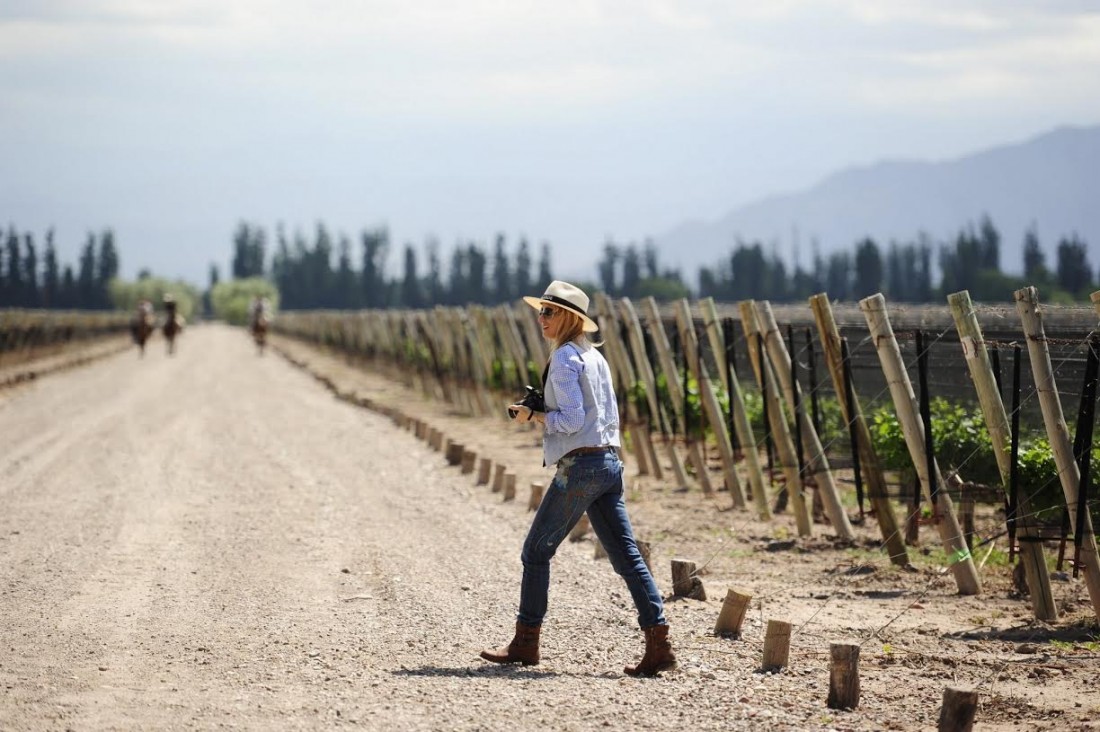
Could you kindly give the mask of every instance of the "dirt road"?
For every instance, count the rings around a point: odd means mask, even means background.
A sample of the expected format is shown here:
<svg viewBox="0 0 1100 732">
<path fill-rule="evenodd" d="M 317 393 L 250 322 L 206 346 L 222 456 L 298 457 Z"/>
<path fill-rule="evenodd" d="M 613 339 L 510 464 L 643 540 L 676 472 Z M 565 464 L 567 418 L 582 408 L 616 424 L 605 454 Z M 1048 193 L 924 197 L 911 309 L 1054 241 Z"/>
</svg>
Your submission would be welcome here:
<svg viewBox="0 0 1100 732">
<path fill-rule="evenodd" d="M 493 499 L 418 440 L 377 414 L 337 400 L 308 375 L 272 353 L 258 358 L 242 330 L 203 325 L 187 331 L 172 358 L 154 343 L 144 359 L 129 351 L 0 395 L 0 729 L 452 729 L 918 729 L 933 726 L 946 676 L 922 682 L 931 667 L 864 658 L 868 669 L 898 666 L 902 677 L 870 669 L 861 710 L 835 713 L 824 706 L 829 671 L 820 651 L 806 651 L 784 675 L 757 674 L 759 646 L 709 637 L 721 600 L 673 602 L 668 610 L 684 664 L 664 679 L 638 680 L 623 676 L 622 666 L 640 655 L 641 641 L 625 587 L 587 543 L 566 543 L 555 562 L 542 665 L 529 669 L 491 667 L 476 657 L 478 648 L 508 640 L 517 600 L 520 546 L 529 518 L 523 506 Z M 1045 719 L 1085 724 L 1100 702 L 1073 703 L 1096 675 L 1069 662 L 1057 676 L 1068 697 L 1020 716 L 1022 728 L 1034 728 Z M 711 594 L 725 595 L 722 583 L 749 582 L 769 564 L 743 561 L 762 530 L 738 518 L 746 543 L 723 550 Z M 682 528 L 691 540 L 668 539 L 667 551 L 710 551 L 725 541 L 722 512 L 692 495 L 697 525 Z M 1010 643 L 975 648 L 942 640 L 948 629 L 926 616 L 894 627 L 915 648 L 1007 654 Z M 943 604 L 941 618 L 988 611 L 992 599 L 953 597 L 947 582 L 921 602 Z M 840 561 L 834 552 L 823 564 L 801 568 L 807 583 L 784 608 L 795 616 Z M 637 507 L 642 529 L 685 496 L 669 491 Z M 821 620 L 849 633 L 862 625 L 834 604 Z M 901 603 L 910 602 L 925 580 L 892 575 Z M 1014 729 L 1016 722 L 1003 709 L 975 729 Z M 777 594 L 793 580 L 789 574 L 756 586 Z M 538 452 L 520 442 L 515 453 L 534 463 Z M 1017 618 L 1027 605 L 998 600 Z M 874 610 L 887 619 L 900 605 L 881 604 Z M 899 693 L 912 696 L 914 707 L 898 704 Z M 658 583 L 667 594 L 671 581 L 658 572 Z M 753 617 L 753 634 L 765 619 Z"/>
</svg>

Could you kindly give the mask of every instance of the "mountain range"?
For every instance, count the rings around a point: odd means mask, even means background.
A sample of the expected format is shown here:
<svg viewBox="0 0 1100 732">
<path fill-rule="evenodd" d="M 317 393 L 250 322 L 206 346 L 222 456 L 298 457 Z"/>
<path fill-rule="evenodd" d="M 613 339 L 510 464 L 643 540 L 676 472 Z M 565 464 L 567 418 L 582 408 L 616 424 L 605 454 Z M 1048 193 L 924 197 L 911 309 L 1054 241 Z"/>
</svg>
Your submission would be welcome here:
<svg viewBox="0 0 1100 732">
<path fill-rule="evenodd" d="M 1087 244 L 1100 244 L 1100 125 L 1087 127 L 1061 127 L 1021 143 L 1001 146 L 954 159 L 937 162 L 898 160 L 842 170 L 805 191 L 773 196 L 736 208 L 715 222 L 686 222 L 655 238 L 665 261 L 680 268 L 686 280 L 693 284 L 699 268 L 725 262 L 738 241 L 762 243 L 767 251 L 773 248 L 784 261 L 811 269 L 814 248 L 824 257 L 835 251 L 853 251 L 855 242 L 869 236 L 885 250 L 891 241 L 912 242 L 925 233 L 934 243 L 953 241 L 956 235 L 988 215 L 1001 235 L 1000 266 L 1004 272 L 1021 273 L 1024 235 L 1033 226 L 1053 270 L 1058 240 L 1075 233 Z"/>
</svg>

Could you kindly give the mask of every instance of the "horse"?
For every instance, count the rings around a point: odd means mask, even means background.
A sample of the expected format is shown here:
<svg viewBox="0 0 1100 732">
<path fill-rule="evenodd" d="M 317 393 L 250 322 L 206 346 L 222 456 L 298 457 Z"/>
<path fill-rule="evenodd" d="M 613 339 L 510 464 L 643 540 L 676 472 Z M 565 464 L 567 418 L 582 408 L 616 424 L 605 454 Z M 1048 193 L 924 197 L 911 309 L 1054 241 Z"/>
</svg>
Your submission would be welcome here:
<svg viewBox="0 0 1100 732">
<path fill-rule="evenodd" d="M 268 326 L 268 321 L 266 316 L 261 312 L 254 315 L 251 322 L 250 330 L 259 354 L 263 355 L 266 342 L 266 337 Z"/>
<path fill-rule="evenodd" d="M 145 352 L 145 344 L 152 335 L 155 328 L 155 323 L 151 305 L 146 301 L 140 304 L 130 324 L 131 334 L 134 342 L 139 348 L 139 355 L 143 357 Z"/>
<path fill-rule="evenodd" d="M 261 298 L 257 297 L 253 299 L 250 309 L 251 316 L 250 325 L 250 331 L 257 348 L 258 354 L 263 355 L 266 344 L 266 337 L 269 323 L 268 312 L 268 303 L 266 298 Z"/>
<path fill-rule="evenodd" d="M 166 318 L 162 327 L 162 331 L 167 342 L 167 348 L 169 356 L 174 354 L 174 342 L 176 337 L 182 332 L 185 322 L 183 316 L 177 314 L 175 301 L 165 298 Z"/>
</svg>

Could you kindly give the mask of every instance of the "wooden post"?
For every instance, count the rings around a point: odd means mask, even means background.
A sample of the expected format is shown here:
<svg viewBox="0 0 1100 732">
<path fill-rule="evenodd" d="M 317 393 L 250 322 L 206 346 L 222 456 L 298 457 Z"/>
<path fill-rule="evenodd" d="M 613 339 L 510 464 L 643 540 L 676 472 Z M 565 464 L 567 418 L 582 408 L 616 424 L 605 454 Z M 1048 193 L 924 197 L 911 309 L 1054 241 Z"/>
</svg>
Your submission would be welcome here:
<svg viewBox="0 0 1100 732">
<path fill-rule="evenodd" d="M 623 389 L 631 389 L 636 381 L 636 376 L 633 365 L 621 340 L 617 317 L 609 298 L 603 293 L 596 293 L 595 302 L 600 322 L 600 334 L 604 341 L 603 351 L 613 372 L 615 380 Z M 625 414 L 621 415 L 625 429 L 629 431 L 632 436 L 636 436 L 641 421 L 636 404 L 628 398 L 625 405 Z M 638 475 L 645 475 L 649 473 L 649 456 L 644 439 L 631 439 L 638 465 Z"/>
<path fill-rule="evenodd" d="M 761 669 L 765 671 L 775 671 L 787 667 L 789 663 L 789 651 L 792 626 L 790 622 L 777 620 L 768 620 L 763 650 L 763 657 Z"/>
<path fill-rule="evenodd" d="M 938 721 L 937 732 L 970 732 L 973 728 L 979 696 L 977 690 L 947 687 L 944 692 L 943 700 Z"/>
<path fill-rule="evenodd" d="M 860 647 L 854 644 L 831 643 L 830 648 L 830 686 L 827 702 L 827 706 L 832 709 L 854 709 L 858 707 L 860 695 L 859 663 Z"/>
<path fill-rule="evenodd" d="M 743 449 L 754 504 L 759 520 L 767 521 L 772 518 L 765 482 L 753 431 L 747 413 L 741 389 L 735 374 L 731 382 L 725 382 L 727 370 L 723 368 L 721 372 L 727 392 L 727 397 L 731 400 L 734 417 L 734 427 Z M 718 324 L 718 316 L 713 298 L 707 297 L 699 303 L 703 313 L 712 347 L 725 361 L 725 346 Z"/>
<path fill-rule="evenodd" d="M 454 466 L 460 465 L 462 461 L 464 449 L 464 445 L 454 442 L 449 442 L 446 453 L 446 459 L 449 465 Z"/>
<path fill-rule="evenodd" d="M 461 474 L 468 474 L 473 472 L 477 458 L 477 453 L 471 450 L 464 450 L 461 459 Z"/>
<path fill-rule="evenodd" d="M 1100 290 L 1092 293 L 1090 298 L 1094 305 L 1094 308 L 1099 318 L 1100 316 Z"/>
<path fill-rule="evenodd" d="M 541 503 L 543 492 L 543 484 L 534 482 L 530 484 L 530 495 L 528 505 L 528 511 L 536 511 Z"/>
<path fill-rule="evenodd" d="M 677 429 L 683 435 L 683 418 L 680 412 L 683 398 L 679 376 L 671 354 L 671 350 L 655 299 L 647 296 L 643 301 L 643 308 L 660 369 L 664 373 L 673 413 L 668 415 L 669 426 Z M 665 444 L 678 486 L 687 487 L 689 484 L 682 460 L 670 435 Z M 653 390 L 655 400 L 656 398 L 656 386 L 654 381 Z"/>
<path fill-rule="evenodd" d="M 504 474 L 503 497 L 503 501 L 506 502 L 514 500 L 516 493 L 516 474 L 508 472 Z"/>
<path fill-rule="evenodd" d="M 786 396 L 786 403 L 790 407 L 795 428 L 801 430 L 804 445 L 809 458 L 806 470 L 814 480 L 833 530 L 840 539 L 853 542 L 855 536 L 847 514 L 841 503 L 839 491 L 832 475 L 826 455 L 808 410 L 802 409 L 796 415 L 794 407 L 797 399 L 801 399 L 801 387 L 791 380 L 792 357 L 788 352 L 769 303 L 765 301 L 757 304 L 758 323 L 765 329 L 765 346 Z"/>
<path fill-rule="evenodd" d="M 886 311 L 884 298 L 880 293 L 861 300 L 859 304 L 871 332 L 887 380 L 898 419 L 901 425 L 910 456 L 928 501 L 932 505 L 931 486 L 934 479 L 938 485 L 944 485 L 937 466 L 932 460 L 933 474 L 929 476 L 923 425 L 919 416 L 914 392 Z M 937 528 L 960 594 L 965 595 L 977 595 L 981 593 L 981 584 L 971 555 L 966 545 L 951 497 L 945 491 L 939 491 L 933 510 L 938 514 Z"/>
<path fill-rule="evenodd" d="M 960 337 L 966 362 L 977 393 L 991 441 L 1003 488 L 1007 494 L 1010 489 L 1011 433 L 1008 417 L 998 388 L 980 326 L 968 290 L 950 294 L 947 299 Z M 1058 612 L 1054 600 L 1049 572 L 1035 525 L 1029 497 L 1022 492 L 1018 499 L 1018 532 L 1023 539 L 1020 543 L 1020 555 L 1028 585 L 1034 617 L 1047 622 L 1058 619 Z"/>
<path fill-rule="evenodd" d="M 809 303 L 814 315 L 827 366 L 831 375 L 843 418 L 847 424 L 855 420 L 857 446 L 861 470 L 867 482 L 869 498 L 892 564 L 904 567 L 909 565 L 906 547 L 901 535 L 893 505 L 889 499 L 885 475 L 871 439 L 871 435 L 858 400 L 853 398 L 853 414 L 849 414 L 847 402 L 843 397 L 845 388 L 841 339 L 827 294 L 823 293 L 809 297 Z"/>
<path fill-rule="evenodd" d="M 676 315 L 689 366 L 696 380 L 700 394 L 700 400 L 709 425 L 716 439 L 725 477 L 732 495 L 733 505 L 739 508 L 745 507 L 745 497 L 736 468 L 736 463 L 730 443 L 726 420 L 711 386 L 711 380 L 704 364 L 699 357 L 698 343 L 687 299 L 681 299 L 676 304 Z"/>
<path fill-rule="evenodd" d="M 491 488 L 491 492 L 495 493 L 503 491 L 504 487 L 506 467 L 503 464 L 497 463 L 495 469 L 493 480 Z"/>
<path fill-rule="evenodd" d="M 703 491 L 704 495 L 709 496 L 713 495 L 713 489 L 708 472 L 704 450 L 701 445 L 701 441 L 694 441 L 689 445 L 688 452 L 688 458 L 695 469 L 697 479 Z"/>
<path fill-rule="evenodd" d="M 657 398 L 656 383 L 651 364 L 647 357 L 644 337 L 638 317 L 629 298 L 624 297 L 619 302 L 621 317 L 626 328 L 633 356 L 635 372 L 645 388 L 649 417 L 644 423 L 645 435 L 652 458 L 651 468 L 655 479 L 663 480 L 663 471 L 656 455 L 651 436 L 656 424 L 659 430 L 660 416 L 660 406 Z"/>
<path fill-rule="evenodd" d="M 745 590 L 728 589 L 713 632 L 717 635 L 729 634 L 735 638 L 741 638 L 743 621 L 751 601 L 752 595 Z"/>
<path fill-rule="evenodd" d="M 771 417 L 770 423 L 774 441 L 777 446 L 787 484 L 787 491 L 790 498 L 799 536 L 810 536 L 812 532 L 812 523 L 808 506 L 804 497 L 798 467 L 798 459 L 790 433 L 785 420 L 779 390 L 773 386 L 778 383 L 771 365 L 764 359 L 763 366 L 766 373 L 761 373 L 761 361 L 757 336 L 761 331 L 758 322 L 754 300 L 749 300 L 738 303 L 744 331 L 747 337 L 748 348 L 758 385 L 763 384 L 762 378 L 774 387 L 767 389 L 767 408 Z"/>
<path fill-rule="evenodd" d="M 700 600 L 706 600 L 706 594 L 701 580 L 696 575 L 696 563 L 687 560 L 673 559 L 671 563 L 674 596 L 685 597 Z"/>
<path fill-rule="evenodd" d="M 587 514 L 582 514 L 580 518 L 571 531 L 569 535 L 569 540 L 572 542 L 578 542 L 583 540 L 590 529 L 590 521 Z"/>
<path fill-rule="evenodd" d="M 651 551 L 651 544 L 646 541 L 636 540 L 636 545 L 643 560 L 649 570 L 652 574 Z"/>
<path fill-rule="evenodd" d="M 1078 520 L 1082 521 L 1084 529 L 1081 539 L 1080 558 L 1085 568 L 1085 581 L 1095 615 L 1100 620 L 1100 564 L 1090 515 L 1087 511 L 1079 518 L 1077 514 L 1080 476 L 1058 394 L 1041 316 L 1036 287 L 1027 287 L 1015 292 L 1016 307 L 1023 323 L 1036 390 L 1038 394 L 1047 435 L 1053 454 L 1069 512 L 1072 526 L 1078 526 Z"/>
<path fill-rule="evenodd" d="M 484 485 L 489 483 L 492 466 L 492 461 L 488 458 L 483 457 L 479 459 L 478 468 L 477 485 Z"/>
</svg>

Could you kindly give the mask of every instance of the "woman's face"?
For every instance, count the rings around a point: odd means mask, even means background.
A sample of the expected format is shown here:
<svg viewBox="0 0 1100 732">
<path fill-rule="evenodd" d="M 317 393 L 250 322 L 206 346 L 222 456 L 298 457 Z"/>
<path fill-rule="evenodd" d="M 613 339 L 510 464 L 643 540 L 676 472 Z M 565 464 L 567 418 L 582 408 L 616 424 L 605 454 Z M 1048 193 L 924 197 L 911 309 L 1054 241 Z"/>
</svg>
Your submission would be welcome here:
<svg viewBox="0 0 1100 732">
<path fill-rule="evenodd" d="M 561 308 L 544 304 L 540 309 L 538 317 L 538 321 L 544 338 L 553 341 L 557 337 L 564 325 L 566 319 Z"/>
</svg>

